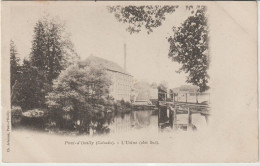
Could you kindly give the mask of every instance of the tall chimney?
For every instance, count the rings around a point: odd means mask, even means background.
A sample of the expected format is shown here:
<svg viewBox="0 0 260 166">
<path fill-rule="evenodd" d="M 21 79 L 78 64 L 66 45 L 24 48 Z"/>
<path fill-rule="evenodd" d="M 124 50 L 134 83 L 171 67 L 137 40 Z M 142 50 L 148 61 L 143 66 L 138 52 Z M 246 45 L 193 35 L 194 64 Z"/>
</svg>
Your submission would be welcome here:
<svg viewBox="0 0 260 166">
<path fill-rule="evenodd" d="M 126 44 L 124 42 L 124 69 L 126 72 Z"/>
</svg>

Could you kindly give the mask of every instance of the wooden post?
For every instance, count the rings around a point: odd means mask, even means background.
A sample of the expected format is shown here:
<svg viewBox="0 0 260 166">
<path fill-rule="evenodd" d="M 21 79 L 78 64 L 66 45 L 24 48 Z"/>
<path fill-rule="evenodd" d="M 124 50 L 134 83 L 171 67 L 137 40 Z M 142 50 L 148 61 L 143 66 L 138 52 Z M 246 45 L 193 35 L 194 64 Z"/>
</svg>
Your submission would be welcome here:
<svg viewBox="0 0 260 166">
<path fill-rule="evenodd" d="M 159 101 L 158 104 L 158 128 L 160 125 L 160 112 Z"/>
<path fill-rule="evenodd" d="M 158 104 L 157 102 L 158 110 L 158 130 L 160 126 L 160 91 L 158 87 Z"/>
<path fill-rule="evenodd" d="M 171 106 L 169 104 L 169 112 L 170 110 L 169 115 L 169 119 L 170 127 L 173 128 L 173 111 Z"/>
<path fill-rule="evenodd" d="M 188 108 L 188 126 L 191 126 L 192 124 L 192 114 L 189 107 Z"/>
<path fill-rule="evenodd" d="M 176 108 L 174 108 L 173 111 L 173 123 L 174 129 L 176 129 L 177 123 L 177 119 Z"/>
<path fill-rule="evenodd" d="M 198 96 L 196 91 L 196 103 L 198 103 Z"/>
</svg>

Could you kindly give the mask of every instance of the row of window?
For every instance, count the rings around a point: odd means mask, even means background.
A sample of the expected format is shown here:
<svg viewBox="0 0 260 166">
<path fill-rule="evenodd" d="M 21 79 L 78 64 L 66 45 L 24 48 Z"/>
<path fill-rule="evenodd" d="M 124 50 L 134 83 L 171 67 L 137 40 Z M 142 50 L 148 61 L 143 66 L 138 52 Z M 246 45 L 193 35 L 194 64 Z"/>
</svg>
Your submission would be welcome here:
<svg viewBox="0 0 260 166">
<path fill-rule="evenodd" d="M 125 90 L 131 90 L 132 88 L 132 86 L 130 85 L 118 84 L 114 84 L 110 87 L 114 89 Z"/>
</svg>

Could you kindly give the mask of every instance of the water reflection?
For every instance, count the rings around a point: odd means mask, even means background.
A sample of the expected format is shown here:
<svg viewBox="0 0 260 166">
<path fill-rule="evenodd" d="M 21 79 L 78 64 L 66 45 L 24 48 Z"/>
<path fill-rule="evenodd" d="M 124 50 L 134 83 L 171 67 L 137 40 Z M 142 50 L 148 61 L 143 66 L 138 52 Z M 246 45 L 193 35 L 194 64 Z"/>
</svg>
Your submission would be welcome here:
<svg viewBox="0 0 260 166">
<path fill-rule="evenodd" d="M 130 116 L 131 126 L 134 128 L 140 128 L 148 126 L 151 124 L 151 119 L 152 111 L 135 111 L 131 112 Z"/>
<path fill-rule="evenodd" d="M 154 110 L 144 110 L 140 111 L 132 111 L 131 113 L 127 114 L 123 114 L 117 115 L 114 119 L 113 124 L 112 122 L 109 126 L 110 130 L 110 133 L 122 133 L 130 131 L 141 130 L 141 129 L 158 131 L 158 114 L 159 113 Z M 185 131 L 190 129 L 196 131 L 194 130 L 200 129 L 206 126 L 207 126 L 206 117 L 200 114 L 192 114 L 192 124 L 190 125 L 188 124 L 189 120 L 189 118 L 187 114 L 178 114 L 177 116 L 175 129 L 185 130 Z M 160 131 L 173 131 L 175 130 L 171 130 L 170 126 L 166 126 Z"/>
<path fill-rule="evenodd" d="M 126 133 L 130 131 L 140 131 L 141 129 L 145 129 L 142 131 L 147 131 L 158 132 L 158 111 L 154 110 L 140 110 L 138 111 L 132 111 L 128 113 L 110 113 L 106 115 L 110 120 L 103 121 L 99 123 L 89 134 L 91 135 L 110 134 Z M 35 130 L 40 131 L 49 131 L 46 128 L 48 120 L 45 120 L 41 118 L 32 119 L 24 117 L 19 120 L 19 124 L 13 125 L 14 128 L 19 128 Z M 207 125 L 206 121 L 204 116 L 200 114 L 192 114 L 192 129 L 198 129 L 202 127 Z M 187 130 L 188 124 L 188 118 L 187 114 L 181 114 L 177 116 L 177 120 L 176 124 L 178 125 L 178 129 Z M 167 126 L 162 130 L 167 131 L 173 131 Z M 13 117 L 11 121 L 16 121 Z"/>
<path fill-rule="evenodd" d="M 114 121 L 109 127 L 110 127 L 111 131 L 111 133 L 119 133 L 126 132 L 132 130 L 145 128 L 156 127 L 158 122 L 158 119 L 156 114 L 154 114 L 154 110 L 143 110 L 141 111 L 131 111 L 130 113 L 126 114 L 122 114 L 115 116 Z"/>
</svg>

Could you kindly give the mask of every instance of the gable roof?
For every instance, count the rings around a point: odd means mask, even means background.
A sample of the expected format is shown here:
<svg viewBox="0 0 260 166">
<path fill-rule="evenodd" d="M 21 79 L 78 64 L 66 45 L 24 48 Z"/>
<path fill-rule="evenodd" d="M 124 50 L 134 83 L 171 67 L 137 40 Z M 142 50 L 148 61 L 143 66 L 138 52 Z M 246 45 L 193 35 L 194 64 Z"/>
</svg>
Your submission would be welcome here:
<svg viewBox="0 0 260 166">
<path fill-rule="evenodd" d="M 198 91 L 199 89 L 199 87 L 198 86 L 190 85 L 183 85 L 177 88 L 174 88 L 172 89 L 173 93 L 177 93 L 187 91 L 190 93 L 194 93 Z"/>
<path fill-rule="evenodd" d="M 132 76 L 131 74 L 127 72 L 120 66 L 117 63 L 107 60 L 106 59 L 91 55 L 92 56 L 89 56 L 84 62 L 83 60 L 83 65 L 85 61 L 87 63 L 89 61 L 99 65 L 101 65 L 106 69 L 112 71 L 117 72 L 131 76 Z"/>
</svg>

